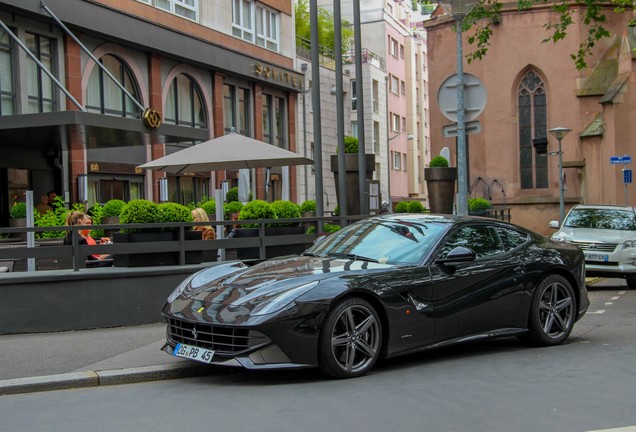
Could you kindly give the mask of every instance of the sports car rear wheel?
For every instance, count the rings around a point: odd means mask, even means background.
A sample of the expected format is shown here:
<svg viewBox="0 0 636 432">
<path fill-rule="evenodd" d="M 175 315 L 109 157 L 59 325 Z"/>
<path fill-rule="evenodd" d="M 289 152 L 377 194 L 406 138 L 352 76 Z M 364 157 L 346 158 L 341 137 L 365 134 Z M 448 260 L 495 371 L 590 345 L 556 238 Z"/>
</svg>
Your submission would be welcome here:
<svg viewBox="0 0 636 432">
<path fill-rule="evenodd" d="M 558 275 L 551 275 L 543 280 L 536 289 L 532 303 L 529 321 L 530 339 L 536 344 L 544 346 L 557 345 L 565 341 L 571 332 L 575 321 L 576 311 L 576 302 L 573 290 L 570 283 L 563 277 Z"/>
<path fill-rule="evenodd" d="M 346 378 L 357 377 L 365 374 L 373 367 L 379 356 L 381 347 L 382 331 L 378 315 L 373 306 L 363 299 L 357 298 L 349 298 L 341 301 L 332 308 L 326 317 L 321 332 L 319 342 L 319 367 L 327 375 L 338 378 Z"/>
</svg>

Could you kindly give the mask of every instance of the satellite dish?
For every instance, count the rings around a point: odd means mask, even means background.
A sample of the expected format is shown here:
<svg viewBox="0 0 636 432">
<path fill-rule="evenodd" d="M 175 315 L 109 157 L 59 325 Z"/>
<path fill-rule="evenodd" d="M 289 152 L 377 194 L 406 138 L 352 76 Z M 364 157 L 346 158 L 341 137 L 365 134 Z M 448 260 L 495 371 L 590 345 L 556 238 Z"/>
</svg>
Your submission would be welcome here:
<svg viewBox="0 0 636 432">
<path fill-rule="evenodd" d="M 451 165 L 451 161 L 450 150 L 448 147 L 443 147 L 441 151 L 440 152 L 440 156 L 444 157 L 449 163 L 449 167 Z"/>
</svg>

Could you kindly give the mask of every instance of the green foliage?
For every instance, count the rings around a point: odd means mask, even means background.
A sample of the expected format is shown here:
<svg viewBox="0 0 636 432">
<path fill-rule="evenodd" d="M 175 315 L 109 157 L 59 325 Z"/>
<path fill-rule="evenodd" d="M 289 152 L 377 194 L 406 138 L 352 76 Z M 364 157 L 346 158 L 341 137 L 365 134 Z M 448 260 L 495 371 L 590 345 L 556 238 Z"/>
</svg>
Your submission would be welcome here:
<svg viewBox="0 0 636 432">
<path fill-rule="evenodd" d="M 345 154 L 357 154 L 359 150 L 358 145 L 358 138 L 351 136 L 345 136 L 344 142 L 345 146 Z"/>
<path fill-rule="evenodd" d="M 469 198 L 468 201 L 468 205 L 469 211 L 474 212 L 486 210 L 492 208 L 492 203 L 488 200 L 484 198 Z"/>
<path fill-rule="evenodd" d="M 329 53 L 333 56 L 335 35 L 334 32 L 334 20 L 333 13 L 323 8 L 318 7 L 318 35 L 320 51 L 324 54 Z M 294 6 L 295 10 L 295 25 L 296 35 L 307 40 L 311 40 L 310 15 L 309 0 L 297 0 Z M 342 47 L 343 52 L 350 50 L 350 42 L 353 36 L 353 28 L 348 21 L 343 20 L 341 25 Z"/>
<path fill-rule="evenodd" d="M 257 220 L 276 219 L 276 214 L 272 208 L 271 204 L 263 200 L 255 200 L 247 203 L 241 210 L 239 214 L 239 220 Z M 246 224 L 241 227 L 250 228 L 258 227 L 258 224 Z"/>
<path fill-rule="evenodd" d="M 242 210 L 244 206 L 241 202 L 237 201 L 231 201 L 233 202 L 228 202 L 224 204 L 224 211 L 225 219 L 229 221 L 231 213 L 232 214 L 238 214 Z"/>
<path fill-rule="evenodd" d="M 103 213 L 103 207 L 98 203 L 97 203 L 89 209 L 87 213 L 93 220 L 93 224 L 97 225 L 102 223 Z M 94 229 L 90 231 L 90 236 L 96 238 L 100 238 L 104 236 L 104 229 Z"/>
<path fill-rule="evenodd" d="M 156 203 L 143 199 L 135 199 L 128 202 L 122 209 L 120 215 L 120 224 L 149 224 L 156 223 L 158 219 L 158 212 Z M 126 229 L 125 232 L 141 232 L 143 229 Z"/>
<path fill-rule="evenodd" d="M 301 204 L 300 209 L 301 213 L 304 212 L 315 212 L 316 210 L 316 204 L 315 200 L 306 200 Z"/>
<path fill-rule="evenodd" d="M 226 194 L 226 202 L 238 202 L 238 187 L 233 187 L 228 190 Z"/>
<path fill-rule="evenodd" d="M 190 209 L 187 207 L 178 203 L 166 202 L 157 205 L 157 217 L 156 222 L 159 223 L 184 222 L 192 222 L 193 218 Z M 164 230 L 169 231 L 178 230 L 177 226 L 172 228 L 164 228 Z"/>
<path fill-rule="evenodd" d="M 203 208 L 207 214 L 216 214 L 216 202 L 214 199 L 210 199 L 210 200 L 203 202 L 199 204 L 199 207 Z"/>
<path fill-rule="evenodd" d="M 70 210 L 66 208 L 66 202 L 59 195 L 55 200 L 55 207 L 53 211 L 49 211 L 43 215 L 39 214 L 39 212 L 35 212 L 34 217 L 34 226 L 39 227 L 52 227 L 59 226 L 61 227 L 66 225 L 66 218 L 68 213 L 74 211 L 84 211 L 84 205 L 81 203 L 76 203 L 71 206 Z M 59 238 L 64 237 L 65 231 L 57 231 L 39 232 L 35 234 L 35 237 L 40 239 L 49 238 Z"/>
<path fill-rule="evenodd" d="M 407 203 L 407 209 L 408 213 L 423 213 L 424 211 L 424 207 L 421 202 L 417 201 L 414 200 Z"/>
<path fill-rule="evenodd" d="M 633 10 L 634 5 L 633 0 L 613 0 L 609 2 L 597 2 L 588 0 L 583 3 L 582 12 L 582 18 L 570 2 L 547 0 L 518 0 L 517 9 L 521 11 L 548 4 L 558 15 L 557 22 L 549 22 L 543 25 L 548 34 L 543 43 L 551 42 L 556 43 L 564 39 L 572 25 L 580 26 L 586 34 L 577 51 L 569 55 L 579 71 L 588 66 L 585 60 L 590 54 L 598 41 L 611 35 L 604 26 L 609 12 L 620 14 Z M 462 30 L 474 30 L 467 38 L 469 44 L 475 46 L 475 50 L 466 55 L 469 64 L 475 60 L 481 60 L 487 53 L 490 46 L 490 39 L 493 34 L 493 24 L 500 21 L 504 2 L 497 0 L 481 0 L 479 3 L 463 21 Z M 634 25 L 636 21 L 636 16 L 630 20 L 630 25 Z M 578 32 L 579 27 L 575 27 Z"/>
<path fill-rule="evenodd" d="M 300 207 L 296 204 L 290 201 L 286 200 L 278 200 L 271 203 L 271 207 L 275 214 L 277 219 L 301 218 Z M 293 223 L 284 223 L 272 224 L 272 226 L 298 226 L 300 222 Z"/>
<path fill-rule="evenodd" d="M 341 226 L 336 224 L 324 224 L 324 228 L 323 228 L 325 233 L 333 233 L 341 229 Z M 310 226 L 306 233 L 308 234 L 312 234 L 316 232 L 316 230 L 315 226 Z"/>
<path fill-rule="evenodd" d="M 433 168 L 434 167 L 449 167 L 449 163 L 447 159 L 440 155 L 432 158 L 429 164 L 429 167 Z"/>
<path fill-rule="evenodd" d="M 22 218 L 26 218 L 27 210 L 26 203 L 22 202 L 19 202 L 14 204 L 10 211 L 10 218 L 15 219 Z"/>
<path fill-rule="evenodd" d="M 395 207 L 395 213 L 408 213 L 408 202 L 402 201 L 400 203 L 399 201 Z"/>
<path fill-rule="evenodd" d="M 105 203 L 103 207 L 103 211 L 102 216 L 105 217 L 119 217 L 123 208 L 127 204 L 122 200 L 116 199 L 112 199 Z"/>
<path fill-rule="evenodd" d="M 332 213 L 333 213 L 334 216 L 338 216 L 340 215 L 339 211 L 339 207 L 340 206 L 336 205 Z"/>
</svg>

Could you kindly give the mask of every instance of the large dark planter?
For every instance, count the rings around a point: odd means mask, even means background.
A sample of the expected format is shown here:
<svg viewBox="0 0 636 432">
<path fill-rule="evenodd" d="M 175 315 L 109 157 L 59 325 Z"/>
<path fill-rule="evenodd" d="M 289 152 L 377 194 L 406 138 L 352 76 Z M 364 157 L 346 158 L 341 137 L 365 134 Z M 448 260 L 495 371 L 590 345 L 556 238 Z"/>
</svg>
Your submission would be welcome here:
<svg viewBox="0 0 636 432">
<path fill-rule="evenodd" d="M 105 225 L 118 225 L 120 222 L 119 216 L 105 216 L 101 218 L 100 224 Z M 104 236 L 107 237 L 113 237 L 113 234 L 119 230 L 114 229 L 110 229 L 106 230 L 105 228 L 104 232 Z"/>
<path fill-rule="evenodd" d="M 146 266 L 179 265 L 179 252 L 157 252 L 155 253 L 117 254 L 114 255 L 114 266 L 121 267 L 141 267 Z M 113 233 L 113 243 L 136 243 L 166 241 L 179 241 L 179 232 L 162 231 L 163 232 Z M 197 264 L 203 261 L 202 251 L 187 251 L 185 259 L 185 264 Z M 185 240 L 196 240 L 201 239 L 201 233 L 198 231 L 185 231 Z"/>
<path fill-rule="evenodd" d="M 10 218 L 9 221 L 9 227 L 14 228 L 25 228 L 26 226 L 26 218 Z M 14 233 L 10 235 L 15 238 L 19 238 L 20 240 L 25 241 L 27 240 L 27 234 L 26 232 L 23 232 L 19 233 Z"/>
<path fill-rule="evenodd" d="M 299 254 L 305 251 L 309 247 L 304 242 L 297 244 L 292 244 L 276 246 L 266 246 L 266 259 L 293 254 Z M 300 226 L 280 227 L 265 227 L 265 235 L 270 236 L 305 234 L 305 227 Z M 241 260 L 248 259 L 260 259 L 259 248 L 241 248 L 237 250 L 237 259 Z M 259 233 L 259 228 L 236 228 L 236 238 L 254 237 L 258 237 Z"/>
<path fill-rule="evenodd" d="M 348 215 L 360 215 L 360 198 L 358 158 L 358 154 L 345 154 L 345 165 L 346 177 L 345 181 L 347 186 L 346 194 L 347 212 Z M 375 169 L 375 154 L 365 154 L 366 180 L 373 180 L 373 173 Z M 332 155 L 330 160 L 331 164 L 331 170 L 334 174 L 335 183 L 337 196 L 340 197 L 339 184 L 339 178 L 338 155 Z M 339 197 L 337 202 L 340 202 Z"/>
<path fill-rule="evenodd" d="M 457 178 L 457 169 L 454 167 L 434 167 L 430 168 L 425 168 L 424 173 L 425 180 L 427 184 L 430 213 L 452 214 L 455 194 L 455 185 Z"/>
</svg>

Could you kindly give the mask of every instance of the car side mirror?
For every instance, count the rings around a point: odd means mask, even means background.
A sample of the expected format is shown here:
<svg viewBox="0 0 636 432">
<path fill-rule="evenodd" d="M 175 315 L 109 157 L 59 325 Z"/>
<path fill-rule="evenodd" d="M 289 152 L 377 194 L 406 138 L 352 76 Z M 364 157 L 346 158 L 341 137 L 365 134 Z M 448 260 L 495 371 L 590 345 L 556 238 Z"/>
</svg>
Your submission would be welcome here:
<svg viewBox="0 0 636 432">
<path fill-rule="evenodd" d="M 554 229 L 558 229 L 559 227 L 559 221 L 555 220 L 553 220 L 549 222 L 549 227 Z"/>
<path fill-rule="evenodd" d="M 438 259 L 436 262 L 447 266 L 454 266 L 462 263 L 471 262 L 476 259 L 476 253 L 471 249 L 462 246 L 458 246 L 450 251 L 445 258 Z"/>
</svg>

